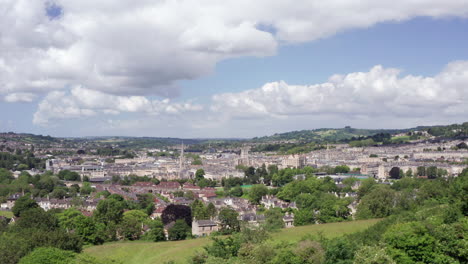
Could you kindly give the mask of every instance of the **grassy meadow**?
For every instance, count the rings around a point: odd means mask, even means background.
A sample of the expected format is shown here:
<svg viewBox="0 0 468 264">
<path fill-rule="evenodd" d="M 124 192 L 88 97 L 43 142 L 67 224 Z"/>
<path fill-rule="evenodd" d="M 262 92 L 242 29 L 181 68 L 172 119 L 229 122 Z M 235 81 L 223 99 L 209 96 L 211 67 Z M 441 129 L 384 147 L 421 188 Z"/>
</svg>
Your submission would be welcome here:
<svg viewBox="0 0 468 264">
<path fill-rule="evenodd" d="M 89 247 L 84 250 L 84 254 L 88 254 L 100 258 L 116 259 L 121 261 L 126 264 L 131 264 L 135 263 L 142 264 L 151 264 L 162 263 L 173 260 L 177 263 L 185 263 L 187 259 L 197 251 L 203 250 L 203 246 L 210 244 L 211 240 L 207 238 L 194 239 L 181 241 L 157 242 L 156 243 L 143 241 L 125 242 L 117 242 L 107 243 L 103 245 Z M 278 242 L 283 241 L 294 242 L 309 234 L 316 234 L 320 233 L 327 238 L 331 238 L 363 230 L 379 221 L 379 219 L 366 220 L 303 226 L 281 230 L 272 234 L 272 242 Z"/>
<path fill-rule="evenodd" d="M 1 211 L 0 209 L 0 216 L 5 216 L 3 217 L 11 218 L 13 217 L 13 213 L 10 211 Z"/>
</svg>

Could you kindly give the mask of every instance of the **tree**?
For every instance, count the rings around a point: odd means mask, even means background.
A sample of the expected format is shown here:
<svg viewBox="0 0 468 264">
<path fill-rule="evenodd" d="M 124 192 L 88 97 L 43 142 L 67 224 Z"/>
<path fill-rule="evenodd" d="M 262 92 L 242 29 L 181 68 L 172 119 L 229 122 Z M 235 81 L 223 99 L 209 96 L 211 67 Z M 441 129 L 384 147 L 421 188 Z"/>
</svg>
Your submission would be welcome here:
<svg viewBox="0 0 468 264">
<path fill-rule="evenodd" d="M 334 170 L 335 173 L 347 173 L 351 170 L 350 169 L 348 166 L 344 165 L 338 165 L 340 166 L 336 166 Z"/>
<path fill-rule="evenodd" d="M 405 172 L 406 177 L 413 177 L 413 172 L 411 168 L 409 168 L 406 172 L 406 174 Z"/>
<path fill-rule="evenodd" d="M 421 166 L 417 167 L 417 176 L 426 176 L 426 168 L 424 166 Z"/>
<path fill-rule="evenodd" d="M 358 181 L 359 183 L 359 179 L 358 179 L 354 177 L 348 177 L 350 178 L 346 178 L 341 182 L 349 188 L 348 190 L 351 191 L 351 189 Z"/>
<path fill-rule="evenodd" d="M 376 246 L 362 246 L 356 253 L 355 258 L 353 263 L 356 264 L 396 264 L 396 263 L 386 252 L 385 248 L 383 248 Z"/>
<path fill-rule="evenodd" d="M 431 263 L 436 257 L 438 244 L 435 238 L 430 233 L 426 226 L 420 222 L 409 222 L 394 225 L 385 232 L 383 239 L 386 244 L 393 259 L 398 263 Z M 447 263 L 451 262 L 444 262 Z"/>
<path fill-rule="evenodd" d="M 437 171 L 437 177 L 444 177 L 448 175 L 448 171 L 446 169 L 438 168 Z"/>
<path fill-rule="evenodd" d="M 191 226 L 192 220 L 192 215 L 191 210 L 189 206 L 181 205 L 170 204 L 163 210 L 161 218 L 162 218 L 162 222 L 166 225 L 170 223 L 180 219 L 184 219 L 188 226 Z"/>
<path fill-rule="evenodd" d="M 248 194 L 251 202 L 258 205 L 261 199 L 264 195 L 268 194 L 268 189 L 265 185 L 261 184 L 256 184 L 258 185 L 253 185 L 249 190 Z"/>
<path fill-rule="evenodd" d="M 123 214 L 124 204 L 122 201 L 120 201 L 113 199 L 108 199 L 110 198 L 103 200 L 99 201 L 95 211 L 94 214 L 95 219 L 104 223 L 105 224 L 114 223 L 116 224 L 121 222 Z"/>
<path fill-rule="evenodd" d="M 184 220 L 185 219 L 179 219 L 175 221 L 175 223 L 173 227 L 169 229 L 168 234 L 169 232 L 169 240 L 182 240 L 189 236 L 191 231 L 190 228 Z"/>
<path fill-rule="evenodd" d="M 255 172 L 255 168 L 251 166 L 245 170 L 245 178 L 246 182 L 251 183 L 249 184 L 254 184 L 258 183 L 259 179 L 259 177 Z"/>
<path fill-rule="evenodd" d="M 280 208 L 273 208 L 271 209 L 266 211 L 265 214 L 265 221 L 264 225 L 267 230 L 275 230 L 280 229 L 284 227 L 283 214 Z"/>
<path fill-rule="evenodd" d="M 210 202 L 207 207 L 206 209 L 207 215 L 210 218 L 214 218 L 216 216 L 217 212 L 217 211 L 213 203 Z"/>
<path fill-rule="evenodd" d="M 400 168 L 398 167 L 392 167 L 392 168 L 389 173 L 390 178 L 395 179 L 400 179 Z"/>
<path fill-rule="evenodd" d="M 63 170 L 58 173 L 58 177 L 63 180 L 70 181 L 81 181 L 81 177 L 80 176 L 77 172 L 73 172 L 68 170 Z"/>
<path fill-rule="evenodd" d="M 0 184 L 9 184 L 14 178 L 13 174 L 8 170 L 4 168 L 0 168 Z"/>
<path fill-rule="evenodd" d="M 138 208 L 145 211 L 147 215 L 151 215 L 152 214 L 154 210 L 153 195 L 149 193 L 145 193 L 147 194 L 137 194 L 138 204 Z"/>
<path fill-rule="evenodd" d="M 33 200 L 26 195 L 25 195 L 16 200 L 15 204 L 12 209 L 13 214 L 17 217 L 18 217 L 22 214 L 21 213 L 32 208 L 37 208 L 38 206 L 38 204 Z"/>
<path fill-rule="evenodd" d="M 264 179 L 265 184 L 270 185 L 273 177 L 273 175 L 278 173 L 278 169 L 277 165 L 271 164 L 270 166 L 269 164 L 267 168 L 268 174 Z"/>
<path fill-rule="evenodd" d="M 106 239 L 106 234 L 102 231 L 104 231 L 105 227 L 103 223 L 97 223 L 93 218 L 84 216 L 85 215 L 80 215 L 74 219 L 74 231 L 76 235 L 80 237 L 82 241 L 86 244 L 95 244 L 93 245 L 102 244 Z"/>
<path fill-rule="evenodd" d="M 437 167 L 433 166 L 431 166 L 426 169 L 426 173 L 429 179 L 433 179 L 437 178 Z"/>
<path fill-rule="evenodd" d="M 129 210 L 131 211 L 127 211 L 123 214 L 123 218 L 121 223 L 120 226 L 121 235 L 126 239 L 131 240 L 135 240 L 139 239 L 142 234 L 143 229 L 142 231 L 143 225 L 147 222 L 148 218 L 148 215 L 144 212 L 140 210 Z"/>
<path fill-rule="evenodd" d="M 53 231 L 59 228 L 59 222 L 56 216 L 48 212 L 46 212 L 41 208 L 33 208 L 21 212 L 20 216 L 21 216 L 18 220 L 16 224 L 19 228 L 26 229 L 38 229 L 46 231 Z"/>
<path fill-rule="evenodd" d="M 80 193 L 83 195 L 88 195 L 92 193 L 93 192 L 93 188 L 91 186 L 89 182 L 83 182 L 83 184 L 80 190 Z"/>
<path fill-rule="evenodd" d="M 62 199 L 68 196 L 67 191 L 65 187 L 57 187 L 50 193 L 50 197 L 53 198 L 58 199 Z"/>
<path fill-rule="evenodd" d="M 26 164 L 19 164 L 16 169 L 19 171 L 22 171 L 30 169 L 28 168 L 30 167 Z"/>
<path fill-rule="evenodd" d="M 324 242 L 324 245 L 326 249 L 325 258 L 326 256 L 326 264 L 333 264 L 337 263 L 342 264 L 351 264 L 357 245 L 351 241 L 346 237 L 338 237 Z"/>
<path fill-rule="evenodd" d="M 301 209 L 297 211 L 296 211 L 294 215 L 294 225 L 297 226 L 305 225 L 307 224 L 314 223 L 314 216 L 313 212 L 309 209 Z"/>
<path fill-rule="evenodd" d="M 293 250 L 294 255 L 299 257 L 301 260 L 300 264 L 301 263 L 306 264 L 320 264 L 324 262 L 325 257 L 325 253 L 322 247 L 319 242 L 308 240 L 303 240 L 299 242 L 298 242 L 296 247 Z"/>
<path fill-rule="evenodd" d="M 196 200 L 191 204 L 192 216 L 194 220 L 202 220 L 209 219 L 209 215 L 208 217 L 206 208 L 203 203 L 199 200 Z"/>
<path fill-rule="evenodd" d="M 395 191 L 391 189 L 387 186 L 377 186 L 379 187 L 373 188 L 371 192 L 363 197 L 358 207 L 357 212 L 357 218 L 361 219 L 376 218 L 380 218 L 388 216 L 392 213 L 395 200 Z"/>
<path fill-rule="evenodd" d="M 240 231 L 240 223 L 238 219 L 238 214 L 235 210 L 230 208 L 225 207 L 220 210 L 220 211 L 218 215 L 218 218 L 221 224 L 221 229 L 220 231 L 224 234 L 231 234 L 231 233 Z"/>
<path fill-rule="evenodd" d="M 230 195 L 237 197 L 241 197 L 243 195 L 243 191 L 242 187 L 238 186 L 235 187 L 230 190 Z"/>
<path fill-rule="evenodd" d="M 373 178 L 369 178 L 362 181 L 361 180 L 361 184 L 357 192 L 359 198 L 361 199 L 371 191 L 377 184 Z"/>
<path fill-rule="evenodd" d="M 204 179 L 205 171 L 201 168 L 197 170 L 195 174 L 195 179 L 197 182 L 203 179 Z"/>
<path fill-rule="evenodd" d="M 75 223 L 77 217 L 82 216 L 81 212 L 74 208 L 70 208 L 65 210 L 57 215 L 59 222 L 60 226 L 68 231 L 74 230 L 76 226 Z"/>
<path fill-rule="evenodd" d="M 149 222 L 149 226 L 150 230 L 144 235 L 144 239 L 149 240 L 155 242 L 159 241 L 163 241 L 166 239 L 164 231 L 164 226 L 160 218 L 158 218 L 154 220 Z"/>
</svg>

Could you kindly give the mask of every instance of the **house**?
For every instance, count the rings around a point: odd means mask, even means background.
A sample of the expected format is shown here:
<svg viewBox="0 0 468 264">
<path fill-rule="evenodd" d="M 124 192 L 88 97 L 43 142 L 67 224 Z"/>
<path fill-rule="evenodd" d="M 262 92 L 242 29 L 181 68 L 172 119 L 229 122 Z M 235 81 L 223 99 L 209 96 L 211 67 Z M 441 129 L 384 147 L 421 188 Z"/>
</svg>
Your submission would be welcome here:
<svg viewBox="0 0 468 264">
<path fill-rule="evenodd" d="M 199 191 L 201 190 L 201 188 L 197 186 L 187 182 L 187 183 L 184 184 L 183 187 L 184 190 Z"/>
<path fill-rule="evenodd" d="M 165 225 L 164 226 L 164 232 L 166 240 L 169 240 L 169 230 L 175 225 L 175 221 L 173 221 Z"/>
<path fill-rule="evenodd" d="M 153 187 L 155 186 L 153 182 L 137 182 L 132 185 L 135 187 Z"/>
<path fill-rule="evenodd" d="M 17 199 L 18 199 L 24 195 L 20 193 L 15 193 L 17 194 L 13 194 L 8 197 L 6 203 L 2 203 L 1 206 L 2 209 L 5 210 L 11 210 L 13 207 Z"/>
<path fill-rule="evenodd" d="M 239 220 L 246 222 L 248 225 L 253 226 L 259 226 L 260 223 L 265 221 L 265 216 L 263 215 L 258 215 L 255 213 L 247 213 L 239 216 Z"/>
<path fill-rule="evenodd" d="M 68 199 L 58 199 L 40 198 L 36 198 L 36 201 L 40 207 L 46 211 L 50 210 L 51 209 L 68 209 L 72 207 L 71 203 L 71 199 L 67 198 Z"/>
<path fill-rule="evenodd" d="M 161 218 L 163 212 L 166 207 L 167 206 L 160 206 L 162 207 L 157 207 L 150 216 L 151 219 Z"/>
<path fill-rule="evenodd" d="M 283 216 L 283 220 L 285 227 L 285 228 L 289 228 L 294 227 L 294 214 L 292 213 L 287 213 L 285 214 L 287 215 Z"/>
<path fill-rule="evenodd" d="M 161 182 L 153 188 L 163 190 L 177 190 L 181 188 L 180 184 L 177 182 Z"/>
<path fill-rule="evenodd" d="M 196 220 L 192 222 L 192 235 L 195 236 L 208 236 L 213 232 L 215 232 L 219 230 L 217 223 L 211 220 Z"/>
<path fill-rule="evenodd" d="M 264 204 L 265 208 L 269 208 L 268 209 L 272 208 L 276 208 L 278 207 L 284 209 L 288 208 L 288 203 L 279 199 L 272 195 L 265 195 L 267 196 L 263 196 L 260 202 L 263 206 Z"/>
</svg>

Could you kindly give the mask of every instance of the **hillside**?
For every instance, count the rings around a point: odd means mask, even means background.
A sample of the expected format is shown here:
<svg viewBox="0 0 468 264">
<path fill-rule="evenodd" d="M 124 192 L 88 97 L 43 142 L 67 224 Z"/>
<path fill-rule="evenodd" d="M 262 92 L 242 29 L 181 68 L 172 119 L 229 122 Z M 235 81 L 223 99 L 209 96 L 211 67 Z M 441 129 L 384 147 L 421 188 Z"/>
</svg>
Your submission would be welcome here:
<svg viewBox="0 0 468 264">
<path fill-rule="evenodd" d="M 158 137 L 126 137 L 120 136 L 90 137 L 63 138 L 47 136 L 9 132 L 5 133 L 0 133 L 0 141 L 13 141 L 28 144 L 32 144 L 49 145 L 55 143 L 63 144 L 71 147 L 86 144 L 92 146 L 109 146 L 129 149 L 150 148 L 159 148 L 178 145 L 182 142 L 190 147 L 186 151 L 200 151 L 205 150 L 211 147 L 218 147 L 222 148 L 227 146 L 238 147 L 245 143 L 263 143 L 286 142 L 295 143 L 304 142 L 311 143 L 346 142 L 353 140 L 379 135 L 388 135 L 418 131 L 421 132 L 426 132 L 430 135 L 441 138 L 468 138 L 468 122 L 461 124 L 456 124 L 441 126 L 420 126 L 412 128 L 400 129 L 362 129 L 349 127 L 341 128 L 324 128 L 309 130 L 304 130 L 279 133 L 269 136 L 255 137 L 251 139 L 233 139 L 211 138 L 201 139 Z"/>
<path fill-rule="evenodd" d="M 271 136 L 260 137 L 258 138 L 253 138 L 252 141 L 257 142 L 287 141 L 315 142 L 335 142 L 350 139 L 354 137 L 365 137 L 375 135 L 381 133 L 395 134 L 398 133 L 405 133 L 411 131 L 411 129 L 391 129 L 385 130 L 381 129 L 377 130 L 371 129 L 358 129 L 349 127 L 336 129 L 332 128 L 324 128 L 311 130 L 307 130 L 295 131 L 283 133 L 275 134 Z"/>
<path fill-rule="evenodd" d="M 124 242 L 108 243 L 103 245 L 90 247 L 84 250 L 84 254 L 88 254 L 98 258 L 104 258 L 120 260 L 125 264 L 137 263 L 142 264 L 151 264 L 162 263 L 173 260 L 177 263 L 185 263 L 188 257 L 192 256 L 195 252 L 204 249 L 202 248 L 212 242 L 209 238 L 201 238 L 182 241 L 158 242 L 155 243 L 138 241 L 134 242 Z M 273 242 L 287 241 L 290 242 L 297 241 L 308 234 L 314 234 L 321 233 L 326 237 L 331 238 L 364 230 L 379 221 L 378 219 L 367 220 L 304 226 L 287 229 L 283 229 L 277 233 L 273 233 L 272 238 Z"/>
<path fill-rule="evenodd" d="M 347 127 L 343 128 L 324 128 L 309 130 L 294 131 L 282 133 L 278 133 L 270 136 L 256 137 L 252 139 L 253 142 L 262 143 L 279 141 L 302 142 L 315 142 L 319 143 L 324 142 L 336 142 L 350 140 L 354 138 L 373 136 L 379 134 L 394 134 L 418 131 L 424 131 L 431 135 L 436 137 L 457 138 L 464 138 L 468 136 L 468 122 L 461 124 L 455 124 L 443 126 L 420 126 L 412 128 L 400 129 L 363 129 Z"/>
</svg>

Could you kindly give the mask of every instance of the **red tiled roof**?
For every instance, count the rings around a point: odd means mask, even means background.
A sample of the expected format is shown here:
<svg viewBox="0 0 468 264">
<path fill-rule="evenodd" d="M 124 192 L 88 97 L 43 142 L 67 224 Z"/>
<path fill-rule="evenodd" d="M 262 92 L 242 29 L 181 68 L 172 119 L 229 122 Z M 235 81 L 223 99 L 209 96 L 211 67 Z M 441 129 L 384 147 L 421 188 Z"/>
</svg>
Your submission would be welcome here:
<svg viewBox="0 0 468 264">
<path fill-rule="evenodd" d="M 137 183 L 133 184 L 133 186 L 142 187 L 152 187 L 154 184 L 151 182 L 135 182 Z"/>
<path fill-rule="evenodd" d="M 180 184 L 177 182 L 160 182 L 156 187 L 162 188 L 175 189 L 180 188 Z"/>
</svg>

